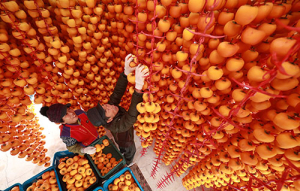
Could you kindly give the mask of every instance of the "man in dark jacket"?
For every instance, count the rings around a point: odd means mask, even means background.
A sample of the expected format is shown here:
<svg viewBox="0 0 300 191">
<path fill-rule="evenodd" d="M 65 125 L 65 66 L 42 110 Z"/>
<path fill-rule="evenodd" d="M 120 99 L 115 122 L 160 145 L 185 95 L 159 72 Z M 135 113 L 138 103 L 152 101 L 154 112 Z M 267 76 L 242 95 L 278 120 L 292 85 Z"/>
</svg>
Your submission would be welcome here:
<svg viewBox="0 0 300 191">
<path fill-rule="evenodd" d="M 103 126 L 107 129 L 110 130 L 114 138 L 125 158 L 127 165 L 131 163 L 134 157 L 136 150 L 134 139 L 134 133 L 133 126 L 136 121 L 139 114 L 135 106 L 142 101 L 142 88 L 144 84 L 144 79 L 148 74 L 148 70 L 144 66 L 140 65 L 132 69 L 129 65 L 133 58 L 131 55 L 128 55 L 125 60 L 124 73 L 121 73 L 117 81 L 116 85 L 108 103 L 103 105 L 98 104 L 97 106 L 87 111 L 87 115 L 92 124 L 96 126 Z M 131 102 L 128 112 L 123 108 L 119 106 L 121 99 L 125 92 L 128 84 L 127 77 L 128 74 L 134 71 L 135 69 L 135 90 L 132 96 Z"/>
</svg>

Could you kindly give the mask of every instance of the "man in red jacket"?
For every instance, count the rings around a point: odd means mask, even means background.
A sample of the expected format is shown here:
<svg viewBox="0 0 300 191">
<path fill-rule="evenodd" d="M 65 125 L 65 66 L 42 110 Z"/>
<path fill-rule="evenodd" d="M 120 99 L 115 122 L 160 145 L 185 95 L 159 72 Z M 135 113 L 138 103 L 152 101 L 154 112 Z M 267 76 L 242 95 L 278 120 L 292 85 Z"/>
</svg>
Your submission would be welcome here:
<svg viewBox="0 0 300 191">
<path fill-rule="evenodd" d="M 66 145 L 68 150 L 71 152 L 81 154 L 79 155 L 84 155 L 84 153 L 90 154 L 94 154 L 97 148 L 89 146 L 90 145 L 99 138 L 99 135 L 96 128 L 89 120 L 85 112 L 81 110 L 74 110 L 69 107 L 72 105 L 68 104 L 64 105 L 64 104 L 57 103 L 52 105 L 49 107 L 45 106 L 41 108 L 40 113 L 45 116 L 51 121 L 57 123 L 61 123 L 60 128 L 60 137 Z"/>
</svg>

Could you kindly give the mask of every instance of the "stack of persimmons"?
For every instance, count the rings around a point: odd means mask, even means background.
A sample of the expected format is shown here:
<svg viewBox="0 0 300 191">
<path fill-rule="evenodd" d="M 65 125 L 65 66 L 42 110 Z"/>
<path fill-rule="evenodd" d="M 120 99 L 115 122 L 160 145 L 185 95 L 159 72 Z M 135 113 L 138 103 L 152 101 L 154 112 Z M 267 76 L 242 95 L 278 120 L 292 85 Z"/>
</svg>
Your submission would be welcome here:
<svg viewBox="0 0 300 191">
<path fill-rule="evenodd" d="M 141 143 L 143 148 L 145 148 L 152 144 L 154 136 L 149 132 L 157 130 L 158 125 L 157 127 L 157 122 L 158 122 L 160 118 L 158 114 L 161 110 L 161 108 L 159 104 L 154 102 L 153 100 L 153 96 L 154 95 L 145 93 L 144 95 L 143 93 L 143 102 L 139 103 L 137 106 L 137 110 L 138 110 L 140 114 L 137 119 L 137 123 L 134 124 L 136 132 L 136 134 L 142 137 L 146 140 Z"/>
</svg>

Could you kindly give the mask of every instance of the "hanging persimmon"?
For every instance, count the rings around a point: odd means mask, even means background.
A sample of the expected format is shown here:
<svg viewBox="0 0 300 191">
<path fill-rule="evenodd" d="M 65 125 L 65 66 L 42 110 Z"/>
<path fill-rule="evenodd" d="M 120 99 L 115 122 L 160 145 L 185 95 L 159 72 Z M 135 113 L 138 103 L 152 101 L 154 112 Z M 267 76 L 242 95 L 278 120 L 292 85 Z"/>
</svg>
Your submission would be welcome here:
<svg viewBox="0 0 300 191">
<path fill-rule="evenodd" d="M 242 25 L 238 24 L 236 21 L 232 20 L 230 21 L 228 21 L 225 25 L 223 31 L 224 29 L 224 34 L 230 37 L 233 37 L 239 34 L 242 28 Z"/>
<path fill-rule="evenodd" d="M 241 38 L 242 42 L 243 42 L 250 45 L 256 45 L 260 43 L 265 39 L 266 35 L 266 34 L 263 30 L 259 30 L 258 28 L 258 30 L 248 26 L 245 30 L 244 29 L 241 35 Z"/>
<path fill-rule="evenodd" d="M 125 4 L 124 9 L 125 10 L 123 10 L 126 15 L 132 15 L 134 11 L 132 6 L 128 5 L 130 4 Z"/>
<path fill-rule="evenodd" d="M 223 57 L 231 57 L 236 54 L 239 48 L 237 44 L 233 44 L 229 42 L 224 41 L 219 44 L 218 45 L 217 50 L 218 54 L 222 56 Z"/>
<path fill-rule="evenodd" d="M 205 1 L 203 0 L 198 1 L 196 0 L 191 0 L 193 1 L 189 1 L 188 4 L 188 8 L 190 12 L 195 12 L 193 13 L 201 12 L 205 4 Z"/>
<path fill-rule="evenodd" d="M 145 12 L 139 12 L 137 17 L 140 22 L 146 22 L 147 20 L 147 13 Z"/>
<path fill-rule="evenodd" d="M 158 18 L 160 18 L 160 19 L 164 17 L 165 16 L 166 16 L 167 9 L 162 5 L 158 4 L 157 4 L 155 8 L 156 13 Z"/>
<path fill-rule="evenodd" d="M 171 25 L 169 21 L 170 20 L 164 19 L 160 19 L 158 23 L 158 28 L 162 33 L 163 31 L 163 33 L 168 31 L 169 30 Z"/>
<path fill-rule="evenodd" d="M 169 13 L 172 18 L 179 18 L 181 14 L 181 7 L 177 5 L 174 5 L 170 7 Z"/>
<path fill-rule="evenodd" d="M 276 53 L 276 55 L 281 56 L 285 56 L 291 48 L 296 42 L 296 40 L 292 38 L 281 37 L 273 40 L 270 45 L 270 53 Z"/>
<path fill-rule="evenodd" d="M 243 5 L 240 7 L 239 7 L 235 15 L 235 21 L 239 24 L 244 26 L 250 23 L 255 19 L 258 14 L 258 8 L 257 6 Z"/>
<path fill-rule="evenodd" d="M 154 1 L 153 0 L 149 0 L 148 2 L 147 0 L 146 6 L 149 11 L 154 11 L 154 7 L 155 9 L 154 5 Z"/>
<path fill-rule="evenodd" d="M 266 3 L 260 6 L 258 6 L 258 13 L 256 17 L 253 21 L 253 23 L 258 23 L 262 21 L 264 19 L 271 13 L 273 7 L 273 3 L 271 2 L 266 2 Z"/>
<path fill-rule="evenodd" d="M 267 19 L 274 19 L 282 17 L 285 13 L 286 12 L 286 8 L 287 7 L 283 6 L 283 4 L 273 4 L 273 6 L 271 10 L 267 16 Z"/>
</svg>

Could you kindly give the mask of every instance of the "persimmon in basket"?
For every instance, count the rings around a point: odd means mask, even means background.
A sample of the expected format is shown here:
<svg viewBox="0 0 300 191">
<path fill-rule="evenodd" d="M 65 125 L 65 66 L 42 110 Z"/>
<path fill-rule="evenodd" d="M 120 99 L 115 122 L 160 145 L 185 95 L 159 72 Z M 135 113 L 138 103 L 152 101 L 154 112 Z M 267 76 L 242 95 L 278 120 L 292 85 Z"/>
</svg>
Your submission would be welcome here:
<svg viewBox="0 0 300 191">
<path fill-rule="evenodd" d="M 19 186 L 15 186 L 9 191 L 20 191 L 20 190 Z"/>
<path fill-rule="evenodd" d="M 41 179 L 39 179 L 27 188 L 26 191 L 43 190 L 48 190 L 59 191 L 59 185 L 58 187 L 57 181 L 54 170 L 50 170 L 52 171 L 48 171 L 44 173 L 43 172 Z M 15 186 L 12 190 L 16 191 L 20 189 L 19 188 L 15 189 L 14 190 Z"/>
<path fill-rule="evenodd" d="M 109 184 L 108 186 L 108 190 L 110 191 L 121 190 L 136 191 L 140 191 L 140 189 L 129 171 L 126 171 L 126 172 L 118 177 L 119 178 L 114 179 L 113 183 Z"/>
<path fill-rule="evenodd" d="M 59 172 L 63 177 L 62 176 L 62 181 L 66 183 L 66 188 L 69 190 L 84 190 L 91 186 L 92 185 L 97 181 L 96 177 L 92 169 L 89 164 L 87 159 L 82 156 L 78 155 L 77 155 L 73 157 L 67 157 L 60 159 L 58 166 Z"/>
<path fill-rule="evenodd" d="M 107 154 L 102 153 L 102 149 L 103 149 L 110 144 L 108 140 L 109 139 L 104 139 L 102 144 L 97 144 L 95 145 L 96 149 L 96 153 L 92 155 L 89 156 L 91 156 L 93 161 L 99 170 L 102 176 L 103 176 L 109 172 L 117 165 L 122 161 L 122 158 L 118 160 L 115 160 L 117 159 L 113 157 L 111 153 L 107 153 Z"/>
</svg>

